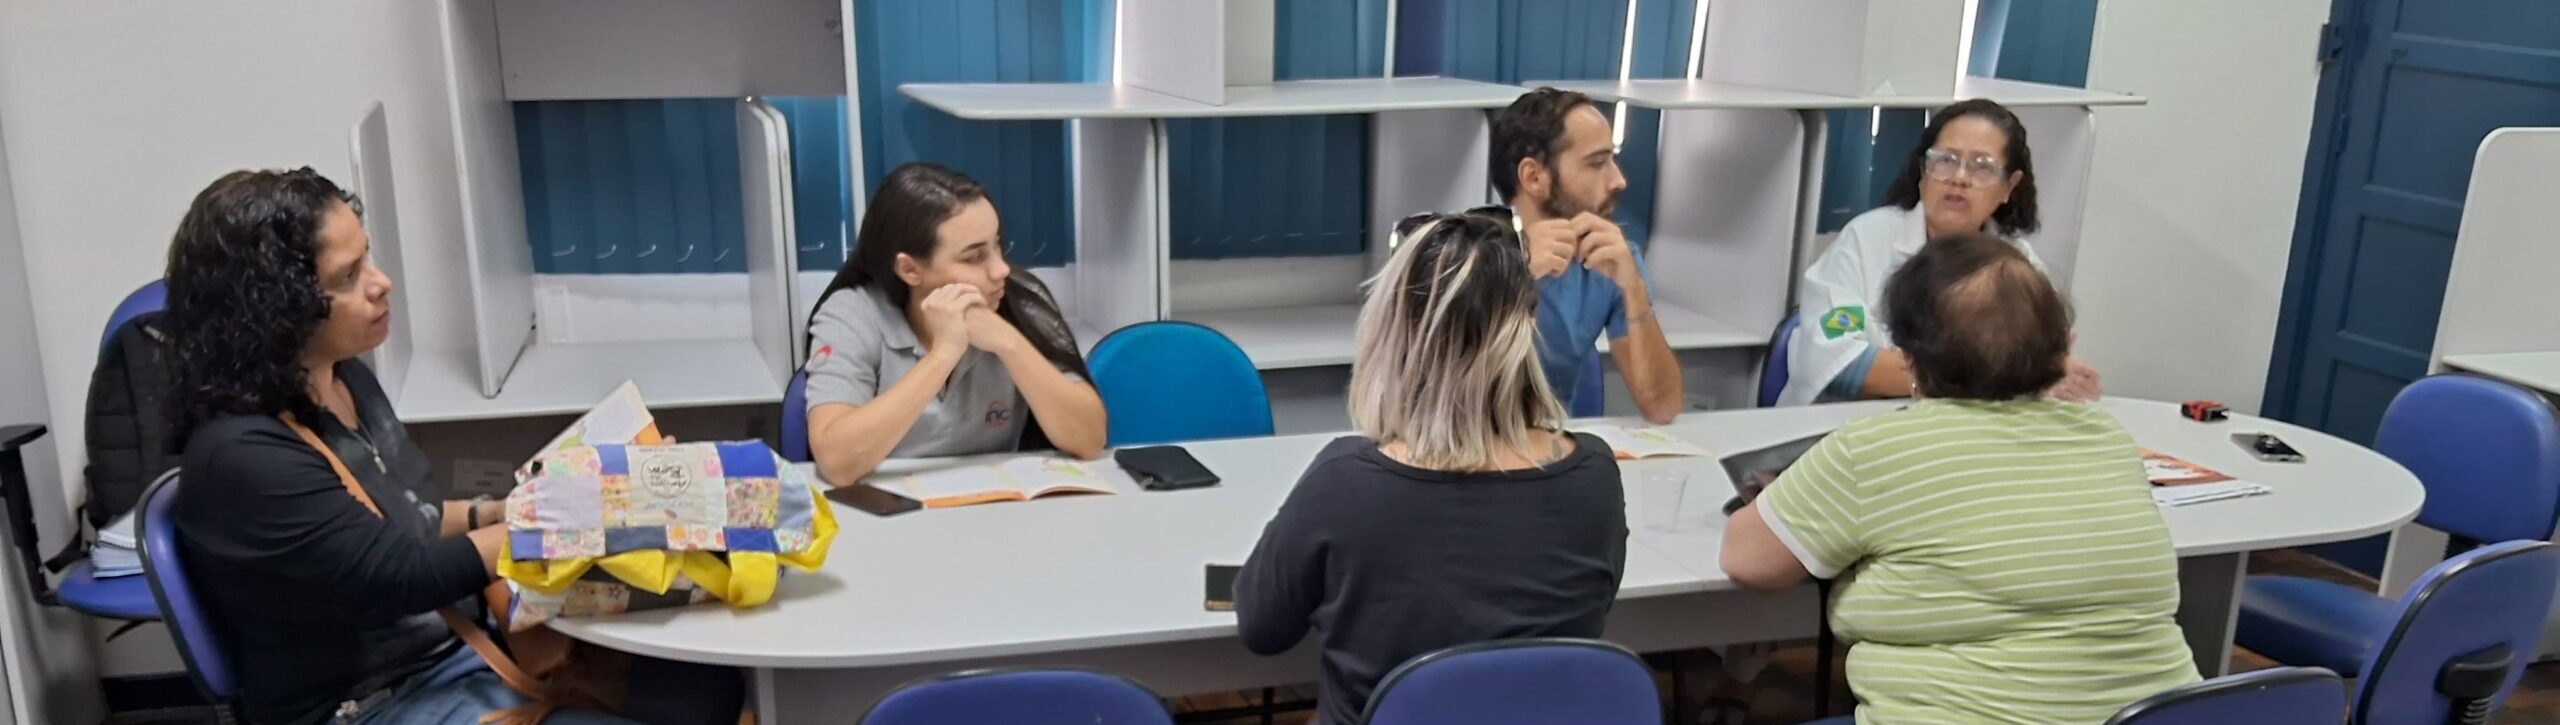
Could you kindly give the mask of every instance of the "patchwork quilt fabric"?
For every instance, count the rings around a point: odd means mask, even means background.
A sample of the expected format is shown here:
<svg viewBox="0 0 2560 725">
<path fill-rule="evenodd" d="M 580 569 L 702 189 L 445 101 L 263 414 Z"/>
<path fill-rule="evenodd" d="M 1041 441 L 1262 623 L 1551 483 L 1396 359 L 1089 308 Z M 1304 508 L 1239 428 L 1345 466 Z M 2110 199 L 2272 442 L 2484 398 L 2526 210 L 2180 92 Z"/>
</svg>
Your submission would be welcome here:
<svg viewBox="0 0 2560 725">
<path fill-rule="evenodd" d="M 791 466 L 760 441 L 640 446 L 607 444 L 564 448 L 538 459 L 536 473 L 508 497 L 509 535 L 499 568 L 519 594 L 509 628 L 521 630 L 550 617 L 614 613 L 718 599 L 734 607 L 755 606 L 770 598 L 780 566 L 812 571 L 822 564 L 836 524 L 813 476 Z"/>
</svg>

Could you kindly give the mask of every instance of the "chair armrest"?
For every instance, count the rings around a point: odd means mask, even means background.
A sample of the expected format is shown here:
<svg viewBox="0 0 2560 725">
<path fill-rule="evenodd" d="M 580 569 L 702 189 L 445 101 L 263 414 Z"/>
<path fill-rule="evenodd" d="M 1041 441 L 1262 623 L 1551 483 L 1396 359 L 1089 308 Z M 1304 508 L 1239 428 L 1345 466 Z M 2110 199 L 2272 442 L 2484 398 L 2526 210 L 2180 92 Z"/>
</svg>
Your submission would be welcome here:
<svg viewBox="0 0 2560 725">
<path fill-rule="evenodd" d="M 0 426 L 0 452 L 12 452 L 41 437 L 47 432 L 46 426 L 35 424 L 23 424 L 19 425 Z"/>
<path fill-rule="evenodd" d="M 25 445 L 41 437 L 47 430 L 41 425 L 26 424 L 0 427 L 0 502 L 6 505 L 8 535 L 17 551 L 28 580 L 28 593 L 40 604 L 51 606 L 59 602 L 51 587 L 37 549 L 38 544 L 28 490 L 29 484 L 21 449 Z"/>
</svg>

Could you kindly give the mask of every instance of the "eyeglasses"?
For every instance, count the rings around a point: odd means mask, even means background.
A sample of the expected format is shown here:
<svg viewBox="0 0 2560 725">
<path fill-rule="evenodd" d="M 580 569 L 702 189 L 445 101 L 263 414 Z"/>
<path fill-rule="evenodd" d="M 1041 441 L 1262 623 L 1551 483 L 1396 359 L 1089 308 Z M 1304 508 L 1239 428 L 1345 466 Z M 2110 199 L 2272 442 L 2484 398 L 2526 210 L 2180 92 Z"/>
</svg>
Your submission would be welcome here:
<svg viewBox="0 0 2560 725">
<path fill-rule="evenodd" d="M 1518 217 L 1509 207 L 1496 205 L 1478 207 L 1455 213 L 1428 212 L 1413 214 L 1397 222 L 1392 228 L 1392 232 L 1388 240 L 1388 248 L 1392 250 L 1399 247 L 1404 240 L 1429 222 L 1451 218 L 1472 217 L 1498 221 L 1509 227 L 1516 237 L 1520 232 Z"/>
<path fill-rule="evenodd" d="M 1929 178 L 1941 181 L 1952 181 L 1961 174 L 1972 182 L 1980 184 L 1991 184 L 2000 181 L 2007 170 L 2001 161 L 1985 153 L 1966 158 L 1955 152 L 1935 148 L 1924 151 L 1924 169 Z"/>
</svg>

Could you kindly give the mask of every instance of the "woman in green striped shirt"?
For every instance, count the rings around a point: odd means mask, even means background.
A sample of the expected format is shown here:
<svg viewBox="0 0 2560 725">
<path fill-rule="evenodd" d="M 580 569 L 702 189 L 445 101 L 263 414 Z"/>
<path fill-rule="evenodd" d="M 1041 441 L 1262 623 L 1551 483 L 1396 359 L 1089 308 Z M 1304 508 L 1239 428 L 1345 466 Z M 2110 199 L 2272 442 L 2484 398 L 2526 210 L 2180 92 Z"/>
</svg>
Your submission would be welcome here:
<svg viewBox="0 0 2560 725">
<path fill-rule="evenodd" d="M 1851 423 L 1827 437 L 1735 516 L 1723 539 L 1722 566 L 1737 583 L 1759 589 L 1785 589 L 1812 577 L 1838 578 L 1830 623 L 1849 644 L 1848 672 L 1861 723 L 2098 723 L 2134 700 L 2199 679 L 2175 616 L 2179 597 L 2175 554 L 2131 437 L 2100 407 L 2046 400 L 2040 395 L 2063 377 L 2070 341 L 2070 309 L 2048 280 L 2011 245 L 1979 234 L 1935 240 L 1897 272 L 1886 286 L 1893 342 L 1911 358 L 1919 401 L 1903 409 Z"/>
</svg>

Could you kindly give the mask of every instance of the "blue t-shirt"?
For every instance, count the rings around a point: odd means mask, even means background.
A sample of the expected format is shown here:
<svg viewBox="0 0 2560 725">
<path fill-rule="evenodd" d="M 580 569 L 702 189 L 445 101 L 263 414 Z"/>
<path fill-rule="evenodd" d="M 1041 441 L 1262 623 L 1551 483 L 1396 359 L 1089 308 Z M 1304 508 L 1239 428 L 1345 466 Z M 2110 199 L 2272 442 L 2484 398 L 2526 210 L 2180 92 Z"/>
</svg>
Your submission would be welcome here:
<svg viewBox="0 0 2560 725">
<path fill-rule="evenodd" d="M 1554 393 L 1569 412 L 1574 408 L 1576 384 L 1587 366 L 1598 364 L 1595 348 L 1604 332 L 1611 341 L 1629 334 L 1622 292 L 1606 275 L 1575 262 L 1560 275 L 1541 280 L 1538 285 L 1538 350 L 1544 373 Z M 1633 255 L 1640 277 L 1651 283 L 1640 252 Z"/>
</svg>

